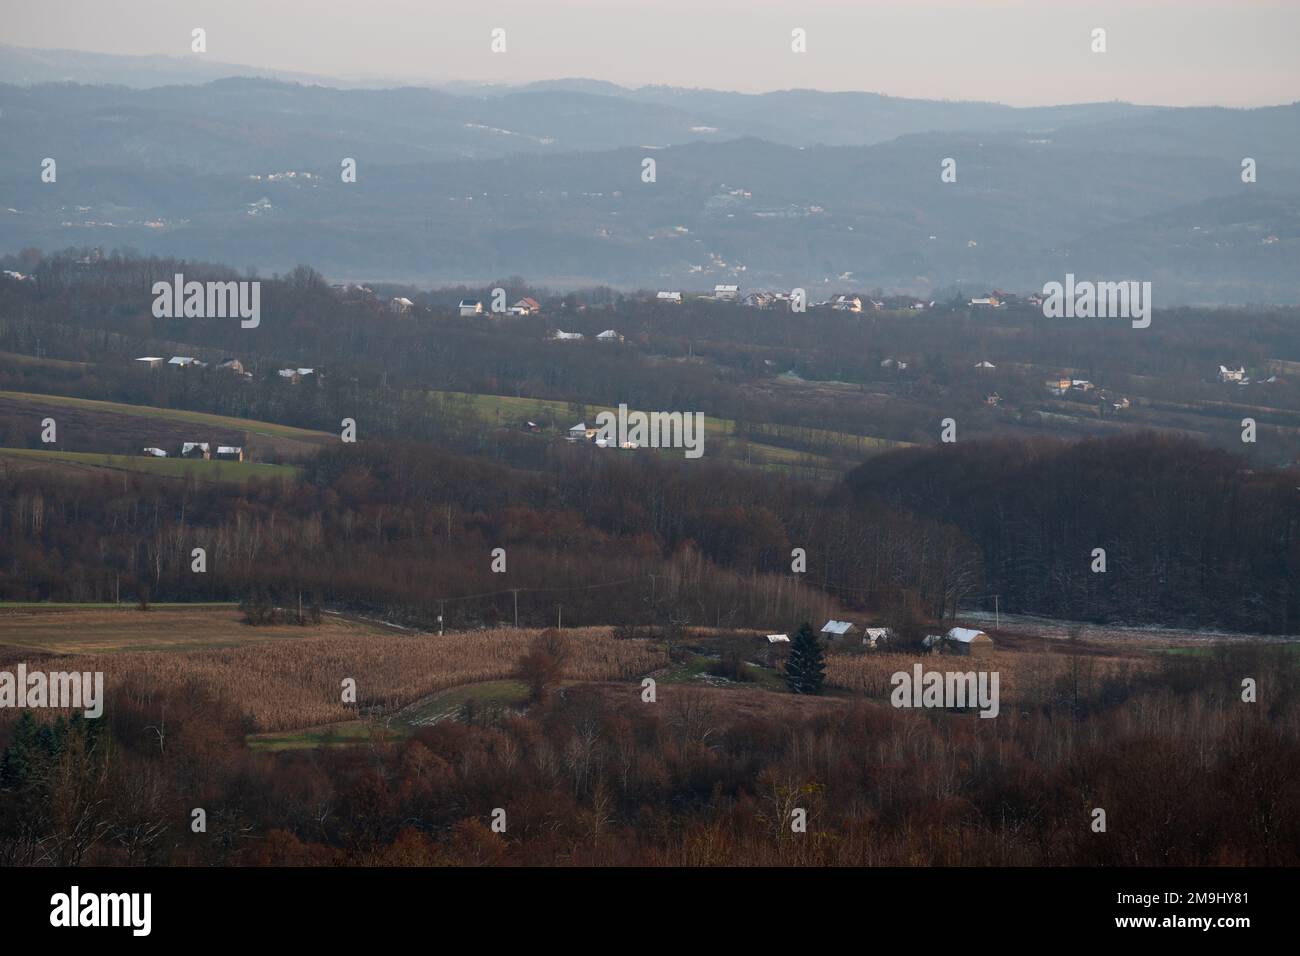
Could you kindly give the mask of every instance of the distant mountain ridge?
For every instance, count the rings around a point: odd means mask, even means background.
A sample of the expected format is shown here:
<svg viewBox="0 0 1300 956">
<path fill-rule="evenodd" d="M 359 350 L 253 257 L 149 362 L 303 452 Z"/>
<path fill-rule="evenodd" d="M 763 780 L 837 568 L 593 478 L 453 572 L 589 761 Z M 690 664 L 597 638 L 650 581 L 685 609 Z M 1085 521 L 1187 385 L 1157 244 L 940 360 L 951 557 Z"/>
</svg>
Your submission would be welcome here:
<svg viewBox="0 0 1300 956">
<path fill-rule="evenodd" d="M 282 270 L 306 261 L 339 278 L 426 282 L 488 279 L 513 274 L 565 283 L 708 288 L 712 283 L 915 291 L 984 280 L 1030 289 L 1069 270 L 1158 280 L 1160 301 L 1300 301 L 1300 104 L 1253 109 L 1171 108 L 1112 103 L 1026 108 L 803 90 L 747 94 L 561 80 L 467 93 L 468 87 L 341 88 L 256 77 L 228 77 L 207 82 L 143 87 L 69 84 L 0 85 L 0 110 L 8 133 L 0 142 L 0 250 L 98 244 Z M 39 163 L 46 156 L 58 159 L 58 183 L 41 183 Z M 1257 159 L 1258 183 L 1241 182 L 1242 157 Z M 340 182 L 343 158 L 357 160 L 357 183 Z M 940 162 L 955 159 L 957 181 L 941 183 Z M 642 181 L 644 159 L 656 160 L 655 181 Z"/>
</svg>

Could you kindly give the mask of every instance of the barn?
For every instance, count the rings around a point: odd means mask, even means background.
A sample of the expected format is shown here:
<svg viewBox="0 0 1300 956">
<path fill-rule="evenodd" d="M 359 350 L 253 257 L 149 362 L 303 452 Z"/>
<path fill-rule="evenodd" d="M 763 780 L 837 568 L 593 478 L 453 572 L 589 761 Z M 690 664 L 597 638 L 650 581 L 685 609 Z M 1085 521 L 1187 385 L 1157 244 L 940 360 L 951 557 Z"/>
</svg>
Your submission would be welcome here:
<svg viewBox="0 0 1300 956">
<path fill-rule="evenodd" d="M 985 656 L 991 654 L 994 646 L 992 638 L 983 631 L 969 628 L 954 627 L 944 635 L 930 635 L 922 642 L 925 647 L 944 653 L 962 656 Z"/>
</svg>

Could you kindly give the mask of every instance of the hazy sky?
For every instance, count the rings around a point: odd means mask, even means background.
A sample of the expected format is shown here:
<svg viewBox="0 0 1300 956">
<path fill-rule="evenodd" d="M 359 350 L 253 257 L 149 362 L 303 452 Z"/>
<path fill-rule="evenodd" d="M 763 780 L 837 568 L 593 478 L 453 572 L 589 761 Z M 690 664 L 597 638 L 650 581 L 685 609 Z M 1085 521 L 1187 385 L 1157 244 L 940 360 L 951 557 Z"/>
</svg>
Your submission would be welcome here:
<svg viewBox="0 0 1300 956">
<path fill-rule="evenodd" d="M 996 100 L 1017 105 L 1118 99 L 1159 104 L 1263 105 L 1300 100 L 1300 0 L 755 0 L 150 0 L 1 0 L 0 41 L 21 46 L 117 53 L 190 56 L 190 29 L 206 28 L 210 59 L 331 76 L 505 82 L 584 76 L 630 85 L 661 84 L 753 91 L 801 87 L 866 90 L 911 97 Z M 1107 53 L 1092 54 L 1090 32 L 1097 26 L 1107 29 Z M 492 28 L 506 29 L 507 53 L 489 52 Z M 791 29 L 807 30 L 808 52 L 791 53 Z"/>
</svg>

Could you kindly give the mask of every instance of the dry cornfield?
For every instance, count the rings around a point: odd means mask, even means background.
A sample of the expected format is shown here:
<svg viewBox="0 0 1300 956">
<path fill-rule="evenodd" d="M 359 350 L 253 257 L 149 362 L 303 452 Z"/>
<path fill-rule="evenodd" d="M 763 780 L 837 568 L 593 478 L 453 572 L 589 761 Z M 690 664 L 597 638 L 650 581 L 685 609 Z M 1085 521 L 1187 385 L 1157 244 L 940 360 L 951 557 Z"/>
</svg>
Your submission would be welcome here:
<svg viewBox="0 0 1300 956">
<path fill-rule="evenodd" d="M 288 730 L 354 719 L 359 709 L 379 707 L 388 713 L 430 694 L 464 683 L 505 679 L 514 676 L 517 663 L 539 631 L 500 629 L 442 636 L 373 634 L 304 639 L 180 653 L 125 652 L 112 654 L 81 654 L 48 659 L 43 666 L 64 671 L 103 671 L 109 706 L 115 691 L 146 699 L 158 691 L 197 686 L 248 714 L 256 731 Z M 645 640 L 615 640 L 606 628 L 574 628 L 562 632 L 570 650 L 563 671 L 564 679 L 592 681 L 635 678 L 667 663 L 664 651 Z M 342 680 L 356 680 L 357 706 L 342 704 Z"/>
<path fill-rule="evenodd" d="M 1063 693 L 1076 691 L 1081 698 L 1091 698 L 1104 681 L 1129 678 L 1150 669 L 1154 664 L 1149 659 L 1128 657 L 1073 656 L 1061 653 L 1017 651 L 995 651 L 988 657 L 948 656 L 942 655 L 920 656 L 893 653 L 831 654 L 826 657 L 826 682 L 828 686 L 862 693 L 870 698 L 887 699 L 893 688 L 891 676 L 900 671 L 911 673 L 916 663 L 921 663 L 925 671 L 996 671 L 999 675 L 999 693 L 1004 705 L 1038 706 L 1061 699 Z"/>
</svg>

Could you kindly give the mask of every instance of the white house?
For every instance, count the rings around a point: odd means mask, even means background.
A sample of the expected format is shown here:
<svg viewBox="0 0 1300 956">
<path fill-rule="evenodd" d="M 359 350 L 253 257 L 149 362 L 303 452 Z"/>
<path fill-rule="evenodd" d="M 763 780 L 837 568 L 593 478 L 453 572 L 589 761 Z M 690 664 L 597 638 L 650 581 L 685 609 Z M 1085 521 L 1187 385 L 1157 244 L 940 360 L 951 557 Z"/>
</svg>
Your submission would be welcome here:
<svg viewBox="0 0 1300 956">
<path fill-rule="evenodd" d="M 682 292 L 659 291 L 656 296 L 656 301 L 677 304 L 682 304 Z"/>
<path fill-rule="evenodd" d="M 1244 366 L 1234 369 L 1228 368 L 1221 364 L 1219 367 L 1218 377 L 1220 382 L 1241 382 L 1245 380 L 1245 371 Z"/>
<path fill-rule="evenodd" d="M 483 314 L 483 308 L 482 303 L 478 300 L 461 299 L 458 306 L 460 317 L 471 317 Z"/>
<path fill-rule="evenodd" d="M 611 329 L 599 333 L 596 337 L 598 341 L 609 343 L 620 343 L 624 341 L 624 336 Z"/>
<path fill-rule="evenodd" d="M 218 446 L 215 457 L 222 460 L 231 460 L 243 462 L 244 458 L 244 449 L 240 446 Z"/>
<path fill-rule="evenodd" d="M 855 295 L 836 295 L 832 301 L 832 309 L 836 311 L 843 311 L 855 313 L 862 313 L 862 301 L 860 297 Z"/>
<path fill-rule="evenodd" d="M 721 301 L 735 301 L 739 296 L 739 285 L 734 285 L 720 284 L 715 286 L 713 294 L 713 299 Z"/>
<path fill-rule="evenodd" d="M 851 622 L 839 621 L 832 619 L 827 622 L 822 628 L 820 633 L 829 637 L 839 637 L 844 636 L 850 633 L 854 630 L 854 626 Z"/>
<path fill-rule="evenodd" d="M 413 309 L 414 305 L 413 301 L 408 298 L 402 297 L 396 297 L 391 299 L 389 304 L 392 311 L 398 314 L 404 314 L 408 313 Z"/>
<path fill-rule="evenodd" d="M 876 649 L 888 644 L 892 638 L 892 633 L 890 629 L 886 627 L 869 627 L 864 629 L 863 633 L 862 644 L 871 648 Z"/>
</svg>

